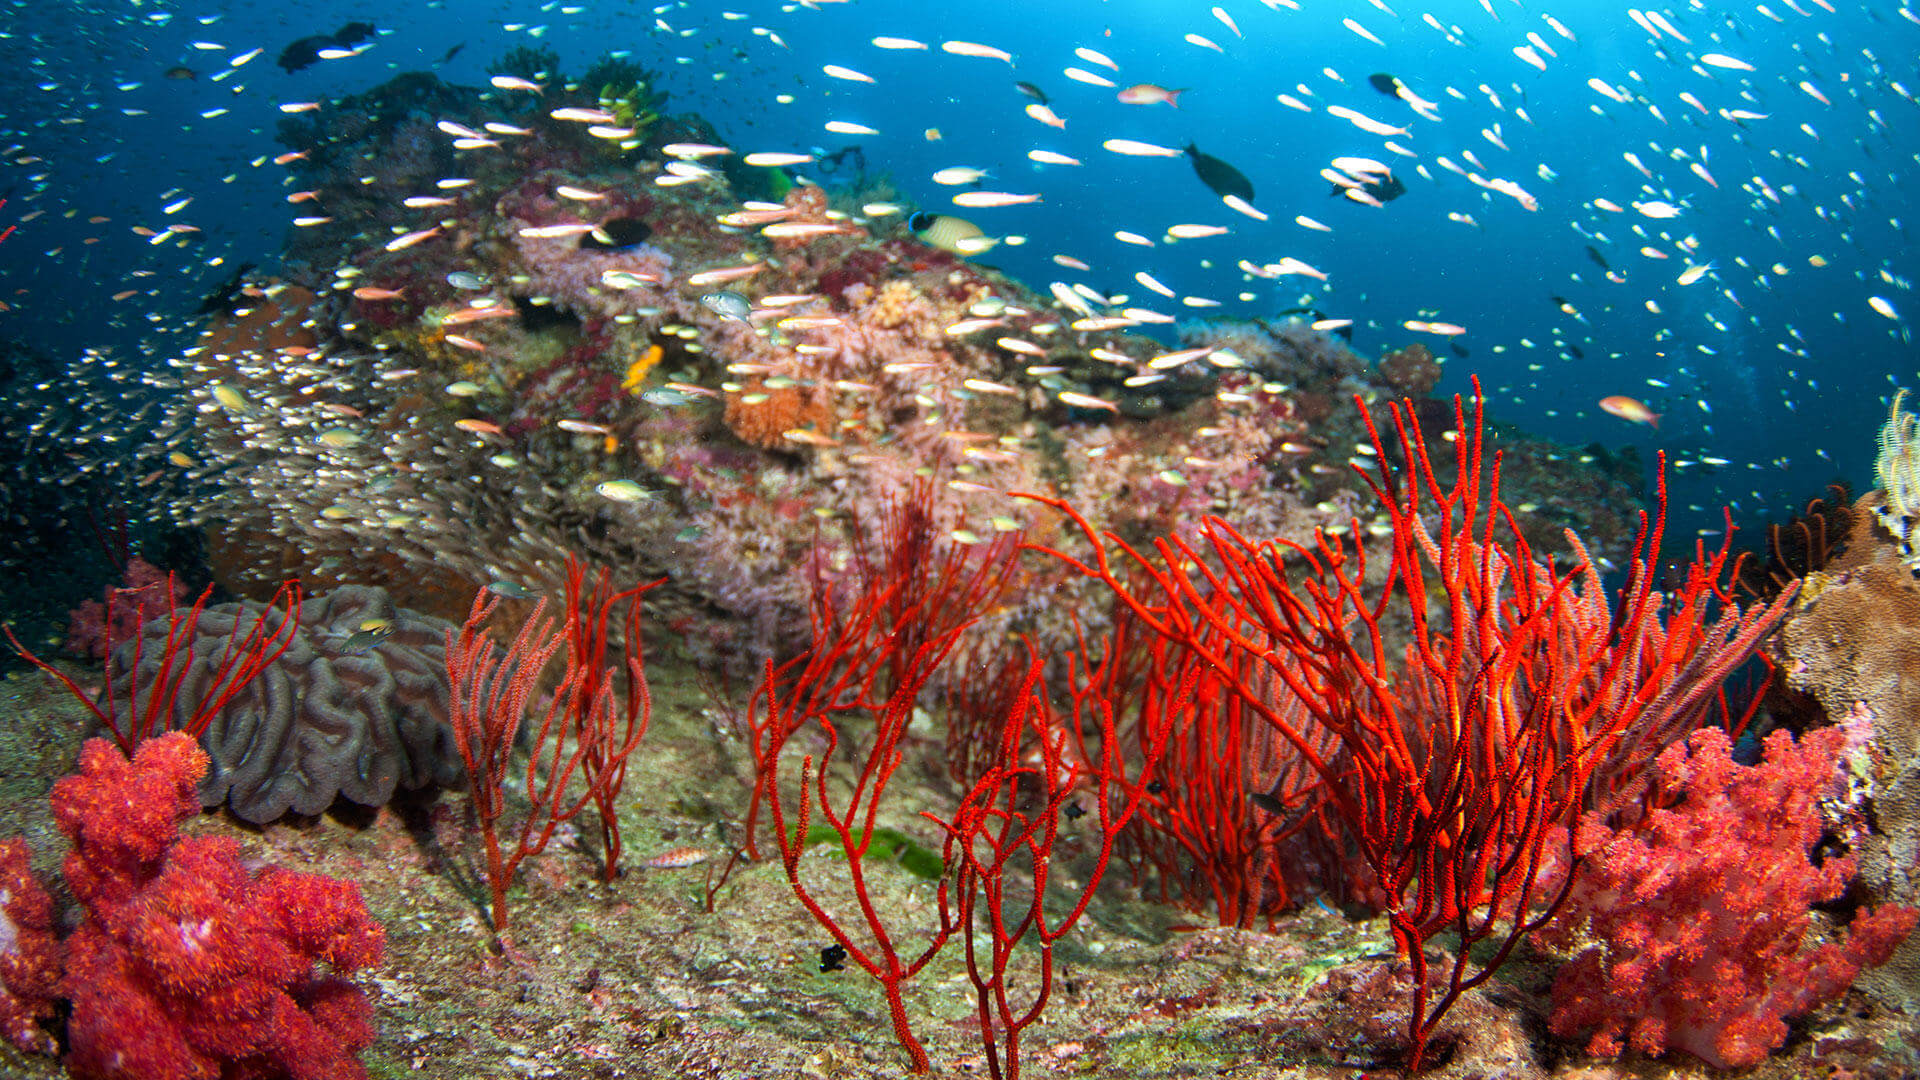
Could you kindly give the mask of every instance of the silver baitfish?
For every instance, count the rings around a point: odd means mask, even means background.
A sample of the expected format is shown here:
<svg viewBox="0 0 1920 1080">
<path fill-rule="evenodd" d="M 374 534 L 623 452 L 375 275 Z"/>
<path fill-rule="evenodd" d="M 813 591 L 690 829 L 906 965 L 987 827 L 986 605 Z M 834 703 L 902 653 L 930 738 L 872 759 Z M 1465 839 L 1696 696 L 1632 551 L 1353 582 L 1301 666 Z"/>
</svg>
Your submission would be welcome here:
<svg viewBox="0 0 1920 1080">
<path fill-rule="evenodd" d="M 724 318 L 741 322 L 751 327 L 750 315 L 752 310 L 751 301 L 740 293 L 730 290 L 704 293 L 700 298 L 701 303 L 710 310 Z"/>
</svg>

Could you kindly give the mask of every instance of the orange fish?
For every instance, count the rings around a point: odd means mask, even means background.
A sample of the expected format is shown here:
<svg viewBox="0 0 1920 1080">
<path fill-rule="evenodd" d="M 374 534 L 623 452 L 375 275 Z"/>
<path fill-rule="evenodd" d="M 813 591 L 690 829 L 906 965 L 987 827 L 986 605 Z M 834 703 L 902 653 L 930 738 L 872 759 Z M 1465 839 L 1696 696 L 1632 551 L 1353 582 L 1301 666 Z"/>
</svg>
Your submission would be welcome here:
<svg viewBox="0 0 1920 1080">
<path fill-rule="evenodd" d="M 491 307 L 479 308 L 471 307 L 458 310 L 443 317 L 441 321 L 442 326 L 456 326 L 491 319 L 516 317 L 517 309 L 511 306 L 500 305 Z"/>
<path fill-rule="evenodd" d="M 677 869 L 696 865 L 710 858 L 710 852 L 696 847 L 676 847 L 644 861 L 641 866 L 651 869 Z"/>
<path fill-rule="evenodd" d="M 1654 413 L 1647 405 L 1635 398 L 1622 395 L 1614 395 L 1600 399 L 1599 406 L 1607 413 L 1635 423 L 1642 423 L 1657 430 L 1660 414 Z"/>
<path fill-rule="evenodd" d="M 373 286 L 363 286 L 353 290 L 352 294 L 355 298 L 365 301 L 381 301 L 401 298 L 404 294 L 402 290 Z"/>
<path fill-rule="evenodd" d="M 1131 86 L 1119 91 L 1116 96 L 1121 103 L 1134 104 L 1151 104 L 1162 103 L 1177 108 L 1177 97 L 1185 92 L 1185 88 L 1177 89 L 1170 89 L 1154 84 L 1144 83 Z"/>
</svg>

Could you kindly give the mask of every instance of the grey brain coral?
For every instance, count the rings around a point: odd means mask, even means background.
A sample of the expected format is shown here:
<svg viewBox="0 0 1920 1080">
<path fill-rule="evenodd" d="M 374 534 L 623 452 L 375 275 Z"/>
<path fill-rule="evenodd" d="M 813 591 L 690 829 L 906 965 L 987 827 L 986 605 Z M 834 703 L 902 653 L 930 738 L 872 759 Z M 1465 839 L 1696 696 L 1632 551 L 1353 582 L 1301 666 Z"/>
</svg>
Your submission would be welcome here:
<svg viewBox="0 0 1920 1080">
<path fill-rule="evenodd" d="M 229 800 L 236 816 L 260 825 L 290 812 L 311 815 L 323 812 L 340 796 L 367 806 L 387 803 L 396 787 L 459 786 L 465 778 L 448 723 L 444 636 L 452 623 L 396 607 L 384 589 L 345 585 L 301 603 L 297 632 L 287 648 L 214 717 L 202 742 L 212 760 L 200 794 L 209 808 Z M 192 643 L 195 658 L 176 695 L 170 726 L 180 726 L 204 696 L 229 638 L 249 634 L 265 605 L 244 601 L 205 608 Z M 132 642 L 118 648 L 107 665 L 116 703 L 127 703 L 134 676 L 143 701 L 164 656 L 169 619 L 163 616 L 143 626 L 140 671 L 131 673 Z M 347 639 L 373 619 L 390 620 L 394 633 L 361 653 L 343 651 Z M 269 630 L 280 625 L 280 609 L 267 612 Z"/>
</svg>

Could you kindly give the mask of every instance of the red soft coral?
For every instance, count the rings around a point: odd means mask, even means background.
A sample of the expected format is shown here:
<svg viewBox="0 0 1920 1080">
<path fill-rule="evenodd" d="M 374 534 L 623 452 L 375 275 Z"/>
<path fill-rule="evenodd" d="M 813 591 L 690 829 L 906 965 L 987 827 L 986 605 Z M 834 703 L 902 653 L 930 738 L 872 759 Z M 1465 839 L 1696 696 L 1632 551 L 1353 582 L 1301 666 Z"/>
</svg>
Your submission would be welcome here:
<svg viewBox="0 0 1920 1080">
<path fill-rule="evenodd" d="M 1797 746 L 1785 731 L 1766 739 L 1764 764 L 1749 768 L 1733 762 L 1724 732 L 1706 728 L 1663 752 L 1657 762 L 1656 807 L 1629 829 L 1598 837 L 1596 822 L 1584 826 L 1597 845 L 1576 871 L 1570 899 L 1539 940 L 1550 946 L 1583 948 L 1555 979 L 1551 1027 L 1562 1038 L 1590 1033 L 1589 1053 L 1616 1056 L 1626 1042 L 1649 1057 L 1677 1047 L 1717 1067 L 1754 1065 L 1786 1039 L 1785 1021 L 1843 993 L 1861 969 L 1883 963 L 1920 917 L 1912 908 L 1886 906 L 1854 918 L 1843 941 L 1811 945 L 1811 905 L 1840 898 L 1855 870 L 1851 857 L 1828 856 L 1816 866 L 1811 856 L 1825 829 L 1819 801 L 1840 791 L 1838 762 L 1848 736 L 1833 727 L 1807 734 Z"/>
<path fill-rule="evenodd" d="M 64 951 L 54 929 L 53 907 L 48 895 L 31 873 L 31 851 L 23 840 L 0 841 L 0 1035 L 24 1050 L 50 1054 L 56 1052 L 58 1045 L 38 1021 L 53 1015 L 62 967 Z"/>
<path fill-rule="evenodd" d="M 73 1002 L 67 1066 L 74 1077 L 157 1080 L 197 1080 L 281 1077 L 328 1080 L 366 1076 L 355 1055 L 373 1041 L 372 1012 L 356 985 L 315 968 L 317 964 L 345 974 L 381 961 L 385 935 L 369 917 L 355 884 L 271 867 L 257 875 L 246 867 L 232 838 L 178 838 L 178 823 L 200 809 L 194 792 L 207 758 L 190 737 L 176 732 L 142 743 L 131 763 L 106 740 L 93 740 L 83 750 L 80 773 L 56 783 L 52 798 L 55 819 L 76 846 L 65 866 L 75 894 L 88 909 L 88 918 L 68 941 L 69 963 L 62 990 Z"/>
<path fill-rule="evenodd" d="M 147 739 L 131 762 L 107 739 L 90 740 L 82 749 L 78 772 L 55 783 L 50 804 L 57 825 L 76 847 L 64 862 L 64 871 L 75 898 L 91 910 L 103 911 L 124 903 L 151 879 L 178 838 L 178 823 L 201 810 L 196 787 L 209 762 L 205 753 L 190 737 Z"/>
</svg>

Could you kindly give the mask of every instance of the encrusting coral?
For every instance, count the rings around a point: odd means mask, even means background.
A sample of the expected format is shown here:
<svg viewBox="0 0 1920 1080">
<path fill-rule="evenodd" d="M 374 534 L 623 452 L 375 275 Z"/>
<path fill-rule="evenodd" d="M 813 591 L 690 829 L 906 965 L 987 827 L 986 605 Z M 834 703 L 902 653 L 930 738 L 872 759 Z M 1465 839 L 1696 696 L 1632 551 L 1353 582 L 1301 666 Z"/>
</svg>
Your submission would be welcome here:
<svg viewBox="0 0 1920 1080">
<path fill-rule="evenodd" d="M 1896 393 L 1880 438 L 1876 474 L 1882 487 L 1859 498 L 1848 513 L 1833 516 L 1851 525 L 1837 555 L 1829 538 L 1819 536 L 1820 564 L 1804 574 L 1795 606 L 1772 647 L 1788 688 L 1811 697 L 1828 718 L 1864 718 L 1871 723 L 1872 741 L 1847 763 L 1855 795 L 1872 806 L 1873 829 L 1857 839 L 1858 890 L 1866 901 L 1920 905 L 1920 580 L 1915 577 L 1912 532 L 1920 506 L 1920 421 L 1904 409 L 1905 390 Z M 1920 940 L 1904 942 L 1885 966 L 1862 975 L 1860 988 L 1911 1013 L 1920 1009 Z"/>
</svg>

